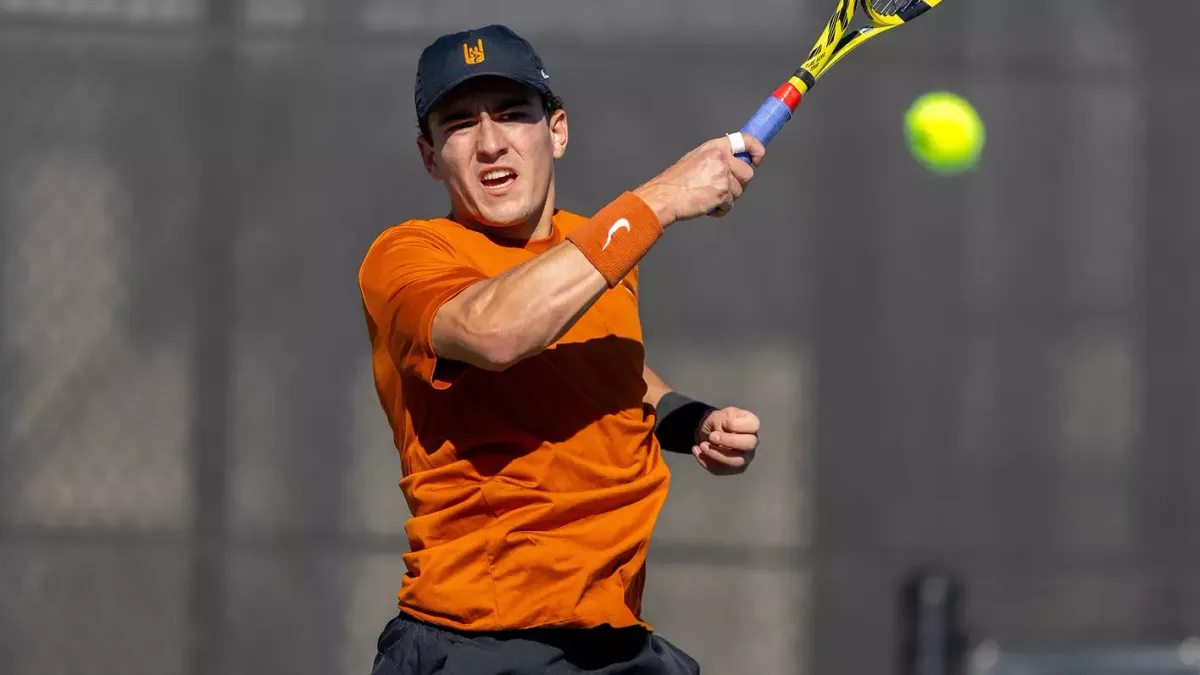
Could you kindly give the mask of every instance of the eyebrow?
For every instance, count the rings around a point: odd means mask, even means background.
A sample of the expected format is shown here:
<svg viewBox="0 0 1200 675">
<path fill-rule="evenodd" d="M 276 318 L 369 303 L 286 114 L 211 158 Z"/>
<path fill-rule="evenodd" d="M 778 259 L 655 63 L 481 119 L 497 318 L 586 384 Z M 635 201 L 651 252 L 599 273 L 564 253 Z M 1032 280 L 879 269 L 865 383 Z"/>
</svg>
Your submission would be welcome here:
<svg viewBox="0 0 1200 675">
<path fill-rule="evenodd" d="M 496 108 L 502 111 L 524 106 L 530 105 L 534 102 L 527 98 L 521 97 L 510 97 L 501 100 L 500 104 Z"/>
<path fill-rule="evenodd" d="M 467 108 L 454 108 L 441 117 L 440 123 L 443 125 L 456 123 L 473 117 L 473 115 Z M 532 105 L 533 101 L 527 98 L 513 96 L 503 99 L 495 106 L 495 110 L 500 111 L 505 111 L 520 107 Z"/>
</svg>

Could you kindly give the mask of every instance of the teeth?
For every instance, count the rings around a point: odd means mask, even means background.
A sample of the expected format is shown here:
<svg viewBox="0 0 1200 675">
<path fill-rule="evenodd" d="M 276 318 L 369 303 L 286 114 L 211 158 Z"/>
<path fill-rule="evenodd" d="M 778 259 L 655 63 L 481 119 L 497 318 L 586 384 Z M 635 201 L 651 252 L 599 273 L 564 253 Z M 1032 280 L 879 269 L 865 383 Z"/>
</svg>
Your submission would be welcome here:
<svg viewBox="0 0 1200 675">
<path fill-rule="evenodd" d="M 492 170 L 484 174 L 483 179 L 486 180 L 497 180 L 502 178 L 506 178 L 513 175 L 509 170 L 498 169 L 496 170 Z"/>
</svg>

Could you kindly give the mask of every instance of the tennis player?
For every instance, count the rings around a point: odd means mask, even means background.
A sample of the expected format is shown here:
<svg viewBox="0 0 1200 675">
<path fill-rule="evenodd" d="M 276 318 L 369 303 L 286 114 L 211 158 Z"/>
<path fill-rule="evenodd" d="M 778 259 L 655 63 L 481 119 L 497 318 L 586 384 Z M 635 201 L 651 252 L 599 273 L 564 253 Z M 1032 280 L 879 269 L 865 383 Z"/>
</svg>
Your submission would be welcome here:
<svg viewBox="0 0 1200 675">
<path fill-rule="evenodd" d="M 736 134 L 707 141 L 647 183 L 622 193 L 589 218 L 556 207 L 555 161 L 568 149 L 568 118 L 532 45 L 505 27 L 495 25 L 443 36 L 424 49 L 417 68 L 415 100 L 420 133 L 417 143 L 427 172 L 448 191 L 449 216 L 401 223 L 380 234 L 364 258 L 359 277 L 379 399 L 391 423 L 403 470 L 400 485 L 412 515 L 405 528 L 410 541 L 396 615 L 380 634 L 373 675 L 679 674 L 700 672 L 695 660 L 655 633 L 641 614 L 647 547 L 671 479 L 661 451 L 693 454 L 702 468 L 718 476 L 744 472 L 757 449 L 760 420 L 750 411 L 699 402 L 673 390 L 646 365 L 638 309 L 638 263 L 673 223 L 730 210 L 766 153 L 759 141 Z M 753 167 L 733 156 L 748 150 Z"/>
</svg>

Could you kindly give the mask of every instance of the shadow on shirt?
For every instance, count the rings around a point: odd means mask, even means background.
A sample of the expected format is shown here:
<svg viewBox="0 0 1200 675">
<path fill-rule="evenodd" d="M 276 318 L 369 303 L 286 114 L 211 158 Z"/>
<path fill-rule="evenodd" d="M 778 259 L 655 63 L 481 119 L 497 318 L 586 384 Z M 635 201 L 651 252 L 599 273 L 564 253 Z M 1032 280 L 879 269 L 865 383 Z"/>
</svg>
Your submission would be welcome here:
<svg viewBox="0 0 1200 675">
<path fill-rule="evenodd" d="M 498 474 L 513 459 L 527 455 L 546 443 L 560 444 L 571 443 L 606 445 L 614 432 L 639 428 L 652 409 L 643 403 L 646 387 L 643 376 L 644 348 L 639 341 L 610 335 L 578 342 L 559 343 L 498 373 L 471 367 L 462 368 L 448 389 L 437 390 L 413 378 L 405 378 L 403 395 L 410 410 L 418 441 L 428 456 L 447 451 L 472 462 L 484 477 Z M 614 414 L 627 418 L 596 429 L 597 421 Z"/>
</svg>

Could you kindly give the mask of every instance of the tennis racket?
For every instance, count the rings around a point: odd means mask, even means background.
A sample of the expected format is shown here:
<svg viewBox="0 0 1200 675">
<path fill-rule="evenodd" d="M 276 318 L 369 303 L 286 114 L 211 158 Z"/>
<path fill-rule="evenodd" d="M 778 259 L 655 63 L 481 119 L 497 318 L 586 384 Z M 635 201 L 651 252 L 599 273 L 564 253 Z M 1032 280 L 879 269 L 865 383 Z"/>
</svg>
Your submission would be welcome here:
<svg viewBox="0 0 1200 675">
<path fill-rule="evenodd" d="M 839 0 L 836 10 L 803 65 L 763 103 L 740 131 L 767 145 L 791 118 L 802 99 L 831 67 L 864 42 L 887 31 L 915 20 L 943 0 Z M 870 23 L 851 32 L 850 26 L 858 5 Z M 744 161 L 750 163 L 750 154 L 743 152 L 736 155 Z"/>
</svg>

